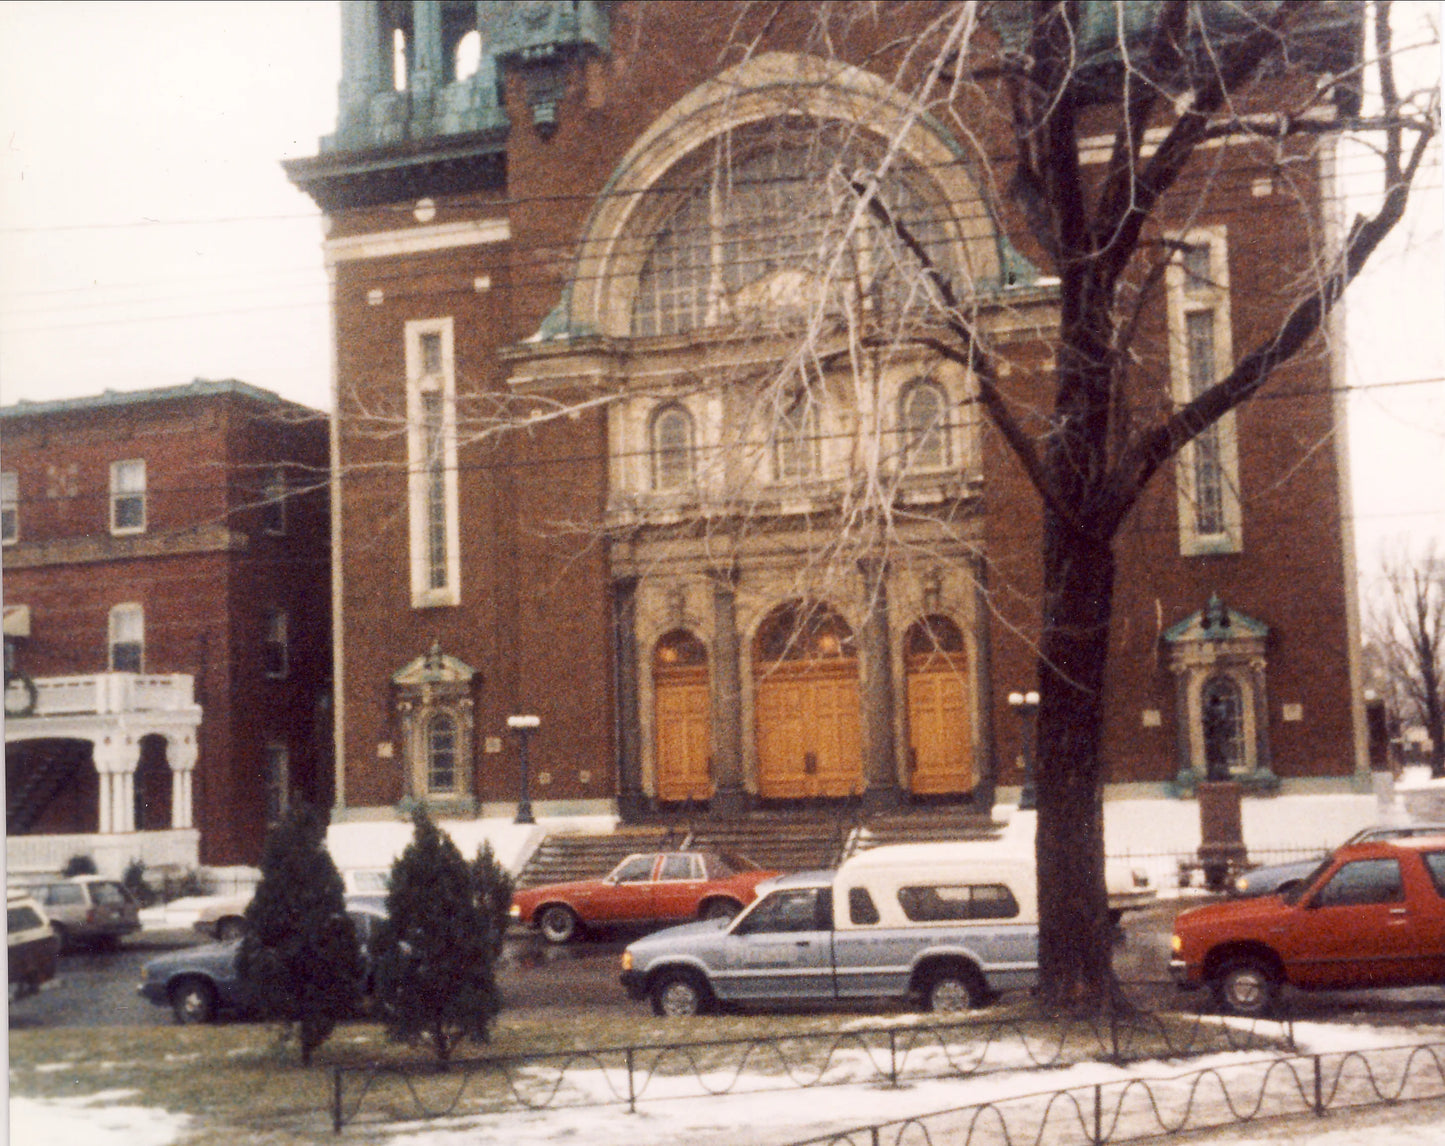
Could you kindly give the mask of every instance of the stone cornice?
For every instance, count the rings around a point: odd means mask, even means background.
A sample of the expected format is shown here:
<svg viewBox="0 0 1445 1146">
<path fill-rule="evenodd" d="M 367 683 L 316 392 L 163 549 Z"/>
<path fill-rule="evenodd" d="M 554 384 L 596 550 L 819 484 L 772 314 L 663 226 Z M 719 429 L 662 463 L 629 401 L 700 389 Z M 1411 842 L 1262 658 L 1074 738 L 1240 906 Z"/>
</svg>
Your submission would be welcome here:
<svg viewBox="0 0 1445 1146">
<path fill-rule="evenodd" d="M 3 549 L 3 567 L 8 570 L 34 568 L 222 552 L 244 552 L 249 546 L 249 536 L 222 525 L 212 524 L 174 531 L 154 532 L 118 537 L 101 535 L 42 541 L 23 541 Z"/>
</svg>

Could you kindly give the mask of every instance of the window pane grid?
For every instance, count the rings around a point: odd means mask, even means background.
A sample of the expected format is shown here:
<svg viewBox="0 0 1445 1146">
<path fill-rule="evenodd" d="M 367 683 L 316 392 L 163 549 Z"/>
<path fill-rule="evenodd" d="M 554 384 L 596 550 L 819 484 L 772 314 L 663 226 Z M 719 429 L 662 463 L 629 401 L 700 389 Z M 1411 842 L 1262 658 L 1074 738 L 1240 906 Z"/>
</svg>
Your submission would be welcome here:
<svg viewBox="0 0 1445 1146">
<path fill-rule="evenodd" d="M 1225 531 L 1224 491 L 1219 429 L 1216 423 L 1203 430 L 1193 441 L 1193 465 L 1195 529 L 1202 534 L 1217 534 Z M 1187 355 L 1190 398 L 1196 398 L 1215 382 L 1215 312 L 1209 309 L 1190 311 L 1186 316 Z"/>
<path fill-rule="evenodd" d="M 443 400 L 439 393 L 431 392 L 422 395 L 426 515 L 426 543 L 428 584 L 431 589 L 444 589 L 448 582 L 447 503 L 445 473 L 445 432 Z"/>
</svg>

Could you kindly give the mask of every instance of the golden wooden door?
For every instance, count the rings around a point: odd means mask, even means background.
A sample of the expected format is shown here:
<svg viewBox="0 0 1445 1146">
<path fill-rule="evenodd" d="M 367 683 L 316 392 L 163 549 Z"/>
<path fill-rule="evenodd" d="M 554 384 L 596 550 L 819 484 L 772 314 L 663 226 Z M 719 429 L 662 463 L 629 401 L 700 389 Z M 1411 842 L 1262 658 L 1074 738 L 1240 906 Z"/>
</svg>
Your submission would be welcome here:
<svg viewBox="0 0 1445 1146">
<path fill-rule="evenodd" d="M 907 688 L 910 740 L 910 788 L 914 793 L 924 795 L 968 793 L 975 785 L 971 724 L 968 703 L 968 678 L 962 668 L 962 658 L 934 654 L 927 656 L 909 656 L 907 668 Z"/>
<path fill-rule="evenodd" d="M 759 794 L 766 798 L 844 797 L 862 788 L 860 720 L 856 662 L 851 660 L 760 666 L 755 705 Z"/>
<path fill-rule="evenodd" d="M 711 798 L 713 785 L 710 770 L 710 702 L 707 666 L 675 667 L 657 671 L 654 678 L 655 684 L 657 798 L 662 801 L 705 800 Z"/>
</svg>

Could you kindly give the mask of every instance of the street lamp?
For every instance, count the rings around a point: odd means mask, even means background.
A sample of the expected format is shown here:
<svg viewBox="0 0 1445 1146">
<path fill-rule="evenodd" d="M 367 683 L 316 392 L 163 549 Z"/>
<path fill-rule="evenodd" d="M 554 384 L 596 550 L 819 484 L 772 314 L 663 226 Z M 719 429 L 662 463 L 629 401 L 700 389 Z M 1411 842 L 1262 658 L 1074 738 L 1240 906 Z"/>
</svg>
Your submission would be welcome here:
<svg viewBox="0 0 1445 1146">
<path fill-rule="evenodd" d="M 1013 692 L 1008 695 L 1008 702 L 1022 720 L 1023 738 L 1024 781 L 1020 791 L 1018 810 L 1034 810 L 1037 806 L 1034 771 L 1034 741 L 1035 719 L 1040 701 L 1039 692 L 1030 690 L 1026 693 Z"/>
<path fill-rule="evenodd" d="M 520 742 L 520 797 L 514 823 L 519 824 L 535 824 L 529 793 L 528 748 L 529 737 L 540 725 L 540 718 L 535 715 L 512 715 L 507 718 L 507 727 L 518 734 Z"/>
</svg>

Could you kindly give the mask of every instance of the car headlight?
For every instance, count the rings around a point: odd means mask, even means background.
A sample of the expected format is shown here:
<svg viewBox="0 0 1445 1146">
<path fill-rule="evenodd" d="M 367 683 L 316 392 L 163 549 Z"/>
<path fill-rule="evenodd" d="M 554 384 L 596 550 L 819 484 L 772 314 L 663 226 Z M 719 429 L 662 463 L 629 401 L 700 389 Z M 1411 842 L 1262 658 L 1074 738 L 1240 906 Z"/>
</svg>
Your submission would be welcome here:
<svg viewBox="0 0 1445 1146">
<path fill-rule="evenodd" d="M 521 910 L 520 906 L 514 903 L 509 906 L 508 913 L 510 918 L 517 919 L 521 918 Z"/>
<path fill-rule="evenodd" d="M 1247 893 L 1250 886 L 1249 876 L 1241 875 L 1235 879 L 1234 885 L 1236 892 L 1243 894 Z"/>
<path fill-rule="evenodd" d="M 1183 942 L 1181 936 L 1176 933 L 1171 936 L 1171 950 L 1176 955 L 1182 953 Z"/>
<path fill-rule="evenodd" d="M 620 958 L 622 971 L 627 972 L 631 971 L 633 966 L 633 956 L 630 950 L 624 950 Z"/>
</svg>

